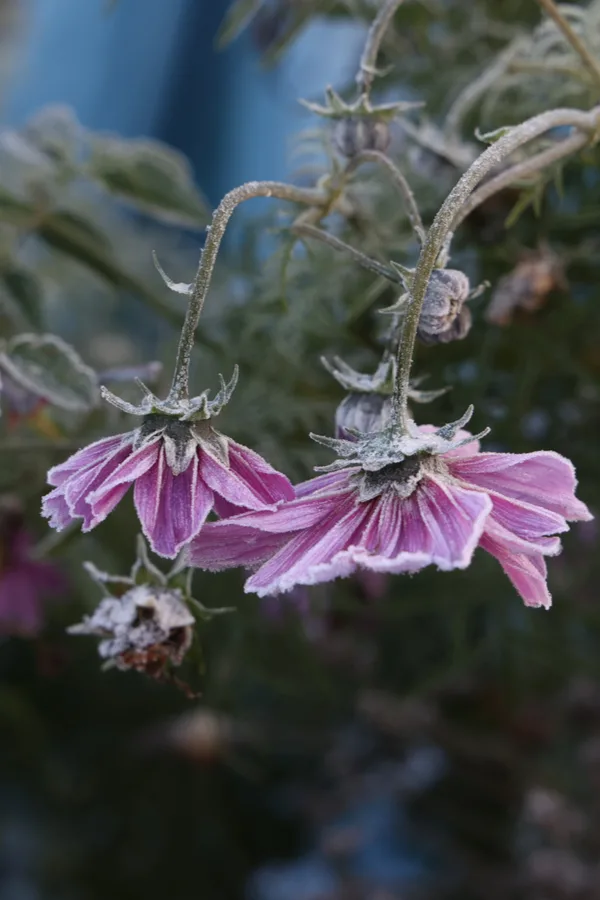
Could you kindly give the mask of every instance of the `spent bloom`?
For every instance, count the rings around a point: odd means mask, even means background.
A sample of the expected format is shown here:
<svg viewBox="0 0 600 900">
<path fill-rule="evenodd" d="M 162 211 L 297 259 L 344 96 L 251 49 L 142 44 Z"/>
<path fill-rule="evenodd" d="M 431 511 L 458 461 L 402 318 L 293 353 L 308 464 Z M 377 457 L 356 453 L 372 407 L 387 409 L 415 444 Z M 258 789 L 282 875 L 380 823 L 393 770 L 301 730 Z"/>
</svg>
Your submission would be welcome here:
<svg viewBox="0 0 600 900">
<path fill-rule="evenodd" d="M 0 511 L 0 633 L 34 637 L 43 625 L 45 600 L 50 596 L 57 595 L 66 588 L 66 582 L 60 571 L 53 564 L 32 558 L 32 540 L 24 526 L 21 512 L 17 504 L 8 499 L 4 499 Z"/>
<path fill-rule="evenodd" d="M 223 516 L 243 510 L 260 510 L 295 496 L 290 482 L 253 451 L 216 431 L 210 421 L 229 400 L 236 383 L 237 370 L 231 382 L 223 385 L 214 400 L 209 401 L 206 392 L 195 399 L 175 402 L 161 401 L 148 392 L 140 407 L 134 407 L 103 390 L 104 398 L 126 412 L 144 417 L 141 425 L 132 431 L 100 440 L 79 451 L 48 472 L 48 482 L 55 488 L 43 498 L 42 512 L 58 531 L 77 518 L 83 519 L 83 531 L 90 531 L 106 518 L 133 484 L 135 506 L 144 532 L 153 551 L 171 559 L 199 532 L 211 510 Z"/>
<path fill-rule="evenodd" d="M 480 452 L 478 439 L 462 431 L 473 409 L 456 422 L 439 429 L 410 427 L 410 434 L 399 435 L 392 427 L 377 434 L 357 436 L 353 442 L 318 437 L 341 456 L 321 475 L 296 486 L 296 499 L 282 504 L 277 510 L 245 513 L 207 526 L 188 549 L 190 564 L 214 571 L 239 565 L 254 568 L 245 589 L 263 596 L 291 590 L 294 586 L 316 584 L 364 570 L 381 573 L 412 573 L 432 564 L 443 570 L 467 568 L 478 545 L 496 557 L 527 605 L 548 607 L 552 601 L 547 588 L 545 557 L 561 552 L 558 534 L 568 529 L 567 521 L 591 519 L 588 508 L 574 496 L 576 481 L 572 464 L 557 453 L 543 451 L 526 454 Z"/>
</svg>

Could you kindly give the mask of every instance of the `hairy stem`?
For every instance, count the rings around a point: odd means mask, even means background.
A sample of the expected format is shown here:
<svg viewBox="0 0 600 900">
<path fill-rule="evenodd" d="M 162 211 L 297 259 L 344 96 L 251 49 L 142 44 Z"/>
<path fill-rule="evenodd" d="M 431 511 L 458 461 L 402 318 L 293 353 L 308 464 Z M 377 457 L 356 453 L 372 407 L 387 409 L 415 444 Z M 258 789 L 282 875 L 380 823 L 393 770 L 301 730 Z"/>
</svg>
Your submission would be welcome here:
<svg viewBox="0 0 600 900">
<path fill-rule="evenodd" d="M 555 4 L 554 0 L 536 0 L 539 4 L 560 30 L 592 74 L 597 85 L 600 86 L 600 62 L 593 54 L 584 42 L 574 30 Z"/>
<path fill-rule="evenodd" d="M 402 197 L 410 223 L 421 245 L 425 239 L 425 232 L 419 210 L 411 188 L 403 174 L 391 159 L 383 152 L 376 150 L 365 150 L 360 153 L 349 162 L 346 168 L 347 174 L 366 162 L 374 162 L 384 167 L 388 172 Z"/>
<path fill-rule="evenodd" d="M 188 306 L 179 342 L 172 385 L 168 399 L 174 401 L 188 398 L 190 360 L 195 338 L 195 333 L 210 285 L 213 271 L 220 245 L 228 223 L 236 207 L 242 202 L 257 197 L 273 197 L 310 206 L 319 206 L 325 204 L 329 198 L 319 189 L 305 189 L 282 183 L 265 181 L 267 182 L 250 182 L 234 189 L 224 196 L 213 215 L 211 224 L 207 229 L 206 239 L 201 255 L 198 269 L 189 298 Z"/>
<path fill-rule="evenodd" d="M 319 240 L 336 250 L 348 254 L 363 267 L 395 283 L 399 283 L 400 279 L 396 271 L 369 257 L 328 232 L 307 223 L 299 222 L 293 225 L 291 229 L 294 234 Z"/>
<path fill-rule="evenodd" d="M 356 81 L 360 92 L 368 97 L 377 72 L 376 67 L 377 57 L 383 37 L 393 17 L 403 0 L 383 0 L 380 8 L 371 25 L 360 61 Z"/>
<path fill-rule="evenodd" d="M 508 156 L 517 149 L 552 129 L 561 126 L 574 126 L 592 136 L 600 124 L 600 106 L 588 112 L 572 109 L 556 109 L 538 115 L 511 129 L 483 152 L 463 175 L 445 200 L 435 217 L 421 251 L 410 289 L 410 297 L 398 350 L 398 370 L 393 402 L 395 424 L 404 431 L 408 430 L 409 419 L 407 405 L 410 374 L 420 314 L 431 273 L 462 209 L 479 183 Z"/>
</svg>

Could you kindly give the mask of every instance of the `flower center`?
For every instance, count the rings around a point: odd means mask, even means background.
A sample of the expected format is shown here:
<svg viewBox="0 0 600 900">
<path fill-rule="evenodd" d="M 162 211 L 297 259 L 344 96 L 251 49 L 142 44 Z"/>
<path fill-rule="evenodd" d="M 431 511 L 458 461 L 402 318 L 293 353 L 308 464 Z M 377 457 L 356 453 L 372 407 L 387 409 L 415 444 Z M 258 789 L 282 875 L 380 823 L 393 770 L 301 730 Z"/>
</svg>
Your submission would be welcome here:
<svg viewBox="0 0 600 900">
<path fill-rule="evenodd" d="M 363 472 L 359 477 L 360 481 L 359 488 L 359 500 L 363 502 L 374 499 L 390 490 L 401 498 L 406 498 L 413 493 L 422 477 L 422 460 L 417 455 L 405 458 L 401 463 L 392 463 L 374 472 Z"/>
</svg>

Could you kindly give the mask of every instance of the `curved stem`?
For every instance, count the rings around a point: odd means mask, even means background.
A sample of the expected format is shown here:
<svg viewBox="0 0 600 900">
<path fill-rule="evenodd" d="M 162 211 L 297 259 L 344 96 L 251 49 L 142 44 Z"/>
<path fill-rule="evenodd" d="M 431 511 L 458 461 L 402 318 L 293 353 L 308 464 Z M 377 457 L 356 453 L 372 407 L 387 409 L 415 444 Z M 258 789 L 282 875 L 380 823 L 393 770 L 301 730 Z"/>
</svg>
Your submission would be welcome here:
<svg viewBox="0 0 600 900">
<path fill-rule="evenodd" d="M 360 92 L 364 95 L 369 95 L 376 73 L 376 64 L 378 54 L 383 37 L 393 17 L 403 0 L 383 0 L 381 7 L 371 25 L 360 61 L 356 81 Z"/>
<path fill-rule="evenodd" d="M 299 222 L 292 226 L 291 231 L 298 235 L 316 239 L 330 246 L 334 249 L 348 254 L 362 266 L 370 271 L 395 283 L 400 283 L 400 279 L 396 271 L 369 257 L 328 232 L 307 223 Z"/>
<path fill-rule="evenodd" d="M 325 204 L 329 198 L 319 189 L 304 189 L 283 183 L 265 181 L 267 182 L 250 182 L 234 189 L 226 194 L 213 214 L 212 222 L 208 229 L 196 276 L 194 280 L 186 314 L 180 337 L 169 400 L 177 401 L 188 397 L 190 359 L 195 339 L 195 333 L 210 285 L 213 271 L 220 245 L 230 218 L 238 205 L 246 200 L 258 197 L 275 197 L 297 203 L 303 203 L 313 207 Z"/>
<path fill-rule="evenodd" d="M 404 321 L 401 340 L 399 344 L 397 378 L 393 400 L 394 422 L 401 429 L 407 432 L 409 420 L 407 405 L 410 372 L 420 314 L 430 277 L 443 247 L 452 231 L 455 221 L 474 190 L 487 174 L 501 163 L 503 159 L 520 147 L 555 127 L 574 126 L 588 133 L 594 133 L 600 122 L 600 106 L 587 112 L 571 109 L 556 109 L 540 114 L 511 129 L 481 154 L 464 174 L 447 197 L 435 217 L 421 251 L 410 289 L 410 299 Z"/>
<path fill-rule="evenodd" d="M 600 86 L 600 62 L 593 54 L 584 42 L 574 30 L 555 4 L 553 0 L 536 0 L 539 4 L 560 30 L 592 74 L 597 85 Z"/>
<path fill-rule="evenodd" d="M 546 169 L 553 164 L 570 155 L 584 148 L 590 141 L 589 135 L 582 132 L 577 132 L 557 144 L 507 169 L 485 183 L 478 189 L 471 194 L 453 221 L 451 230 L 455 231 L 470 214 L 474 210 L 492 196 L 518 182 Z"/>
<path fill-rule="evenodd" d="M 418 207 L 411 188 L 403 174 L 391 159 L 383 152 L 376 150 L 365 150 L 355 156 L 346 167 L 346 172 L 349 173 L 365 162 L 375 162 L 387 169 L 403 199 L 408 217 L 412 227 L 420 243 L 425 241 L 425 231 Z"/>
</svg>

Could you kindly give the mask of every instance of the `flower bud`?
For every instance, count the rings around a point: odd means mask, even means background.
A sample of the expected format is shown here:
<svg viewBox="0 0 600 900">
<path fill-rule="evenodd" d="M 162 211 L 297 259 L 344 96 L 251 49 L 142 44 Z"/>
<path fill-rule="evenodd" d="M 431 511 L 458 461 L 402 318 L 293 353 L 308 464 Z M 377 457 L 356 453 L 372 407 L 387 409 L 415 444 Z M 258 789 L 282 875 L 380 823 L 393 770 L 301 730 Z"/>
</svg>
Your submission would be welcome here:
<svg viewBox="0 0 600 900">
<path fill-rule="evenodd" d="M 463 305 L 470 297 L 470 281 L 462 271 L 450 269 L 434 269 L 426 291 L 417 332 L 419 339 L 426 344 L 446 343 L 464 338 L 470 329 L 471 323 L 471 311 Z"/>
<path fill-rule="evenodd" d="M 388 423 L 391 411 L 391 396 L 380 393 L 364 393 L 352 392 L 345 397 L 339 405 L 336 411 L 335 417 L 336 437 L 348 437 L 351 433 L 348 429 L 352 429 L 365 433 L 378 432 Z"/>
<path fill-rule="evenodd" d="M 366 150 L 386 151 L 390 143 L 391 137 L 388 123 L 381 119 L 370 117 L 349 116 L 340 119 L 336 122 L 333 133 L 334 144 L 340 154 L 348 158 L 352 158 Z"/>
</svg>

